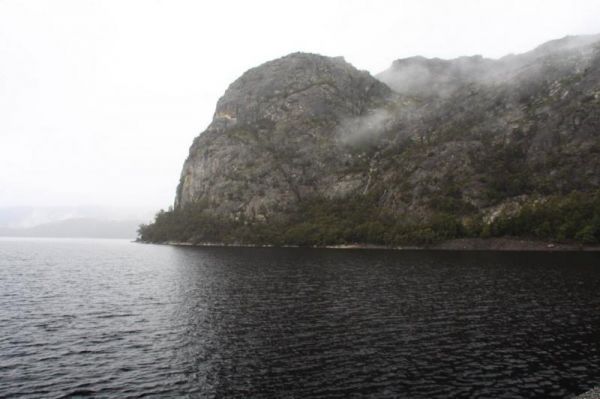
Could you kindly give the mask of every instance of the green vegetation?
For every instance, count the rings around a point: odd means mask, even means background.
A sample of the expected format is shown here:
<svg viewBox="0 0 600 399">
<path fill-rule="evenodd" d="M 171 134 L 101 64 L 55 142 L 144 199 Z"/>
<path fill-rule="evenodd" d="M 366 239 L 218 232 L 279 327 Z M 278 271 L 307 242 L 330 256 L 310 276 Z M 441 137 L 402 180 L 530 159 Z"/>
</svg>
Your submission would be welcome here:
<svg viewBox="0 0 600 399">
<path fill-rule="evenodd" d="M 488 189 L 487 195 L 492 203 L 515 196 L 525 194 L 532 192 L 532 185 L 530 181 L 531 174 L 528 169 L 526 163 L 527 156 L 524 148 L 517 145 L 495 145 L 483 161 L 481 167 L 485 172 Z"/>
<path fill-rule="evenodd" d="M 285 219 L 262 222 L 224 219 L 212 215 L 204 205 L 197 204 L 173 210 L 159 212 L 153 224 L 140 226 L 139 233 L 141 240 L 151 242 L 175 241 L 196 243 L 205 242 L 214 242 L 265 245 L 269 244 L 276 245 L 318 246 L 352 244 L 367 244 L 397 246 L 402 245 L 427 245 L 443 240 L 465 236 L 465 229 L 460 220 L 447 213 L 435 213 L 428 222 L 417 225 L 407 223 L 382 210 L 378 205 L 378 196 L 374 194 L 357 198 L 333 199 L 317 198 L 301 202 L 297 208 L 289 211 Z"/>
<path fill-rule="evenodd" d="M 484 228 L 484 235 L 493 236 L 523 236 L 560 241 L 571 240 L 586 244 L 593 244 L 600 243 L 600 190 L 592 193 L 573 192 L 565 196 L 556 196 L 543 201 L 527 203 L 513 216 L 501 216 Z"/>
<path fill-rule="evenodd" d="M 558 241 L 573 241 L 585 244 L 600 244 L 600 191 L 593 193 L 574 192 L 566 196 L 558 196 L 524 204 L 516 214 L 498 216 L 490 223 L 484 223 L 482 217 L 476 214 L 459 218 L 448 212 L 433 213 L 425 222 L 418 224 L 411 223 L 384 211 L 378 205 L 379 195 L 373 194 L 356 198 L 333 199 L 317 198 L 304 201 L 295 209 L 288 212 L 286 218 L 264 222 L 228 219 L 215 216 L 206 205 L 200 203 L 177 209 L 159 212 L 153 224 L 140 226 L 139 233 L 141 240 L 151 242 L 175 241 L 196 243 L 209 242 L 266 245 L 284 245 L 317 246 L 353 244 L 368 244 L 392 246 L 413 245 L 428 245 L 449 239 L 467 237 L 500 237 L 507 236 L 543 239 Z"/>
</svg>

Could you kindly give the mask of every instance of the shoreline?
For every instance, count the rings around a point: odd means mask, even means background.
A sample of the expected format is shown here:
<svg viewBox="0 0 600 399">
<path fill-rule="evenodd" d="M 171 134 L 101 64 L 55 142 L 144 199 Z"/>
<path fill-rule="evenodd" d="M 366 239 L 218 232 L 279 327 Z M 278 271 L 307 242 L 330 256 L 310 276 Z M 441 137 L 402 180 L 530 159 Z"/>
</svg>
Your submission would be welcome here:
<svg viewBox="0 0 600 399">
<path fill-rule="evenodd" d="M 226 247 L 249 248 L 302 248 L 325 249 L 359 249 L 382 250 L 423 250 L 446 251 L 518 251 L 541 252 L 600 252 L 600 245 L 585 245 L 577 243 L 558 243 L 550 241 L 546 241 L 517 238 L 461 238 L 448 240 L 428 246 L 390 246 L 367 244 L 349 244 L 318 246 L 272 245 L 257 245 L 251 244 L 207 242 L 197 243 L 173 241 L 160 242 L 152 244 L 192 247 Z M 151 243 L 138 240 L 134 242 L 151 244 Z"/>
<path fill-rule="evenodd" d="M 597 387 L 586 392 L 573 398 L 574 399 L 596 399 L 600 398 L 600 387 Z"/>
</svg>

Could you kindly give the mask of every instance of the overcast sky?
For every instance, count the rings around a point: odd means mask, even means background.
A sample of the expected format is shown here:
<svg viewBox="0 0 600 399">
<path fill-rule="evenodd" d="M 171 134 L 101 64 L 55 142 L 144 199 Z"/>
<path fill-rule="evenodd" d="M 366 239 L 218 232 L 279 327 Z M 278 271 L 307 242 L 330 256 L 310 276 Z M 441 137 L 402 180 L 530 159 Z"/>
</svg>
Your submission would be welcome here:
<svg viewBox="0 0 600 399">
<path fill-rule="evenodd" d="M 357 67 L 376 73 L 388 67 L 394 59 L 416 55 L 447 58 L 477 54 L 494 57 L 526 51 L 543 42 L 570 34 L 600 33 L 600 1 L 540 1 L 421 1 L 348 1 L 282 1 L 160 1 L 156 0 L 70 1 L 0 0 L 0 206 L 93 205 L 159 209 L 172 203 L 181 167 L 193 139 L 209 124 L 218 99 L 232 81 L 249 68 L 291 52 L 305 51 L 343 57 Z"/>
</svg>

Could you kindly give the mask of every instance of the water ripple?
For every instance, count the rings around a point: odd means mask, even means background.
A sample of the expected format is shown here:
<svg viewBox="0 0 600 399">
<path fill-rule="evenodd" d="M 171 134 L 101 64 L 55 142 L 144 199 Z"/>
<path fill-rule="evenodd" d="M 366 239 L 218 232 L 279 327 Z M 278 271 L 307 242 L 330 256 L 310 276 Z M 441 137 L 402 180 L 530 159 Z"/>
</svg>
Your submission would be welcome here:
<svg viewBox="0 0 600 399">
<path fill-rule="evenodd" d="M 600 259 L 598 254 L 465 253 L 275 249 L 178 248 L 134 244 L 116 240 L 0 240 L 0 397 L 51 398 L 98 397 L 222 397 L 241 398 L 282 397 L 303 398 L 390 397 L 413 398 L 565 398 L 600 384 Z"/>
</svg>

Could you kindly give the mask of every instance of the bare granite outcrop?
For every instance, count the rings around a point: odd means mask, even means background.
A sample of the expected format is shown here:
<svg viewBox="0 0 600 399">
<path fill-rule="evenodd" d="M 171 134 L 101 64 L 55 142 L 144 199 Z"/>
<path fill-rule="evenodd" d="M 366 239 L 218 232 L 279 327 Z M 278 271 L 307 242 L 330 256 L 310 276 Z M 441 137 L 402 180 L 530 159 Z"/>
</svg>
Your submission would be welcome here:
<svg viewBox="0 0 600 399">
<path fill-rule="evenodd" d="M 249 70 L 232 83 L 218 103 L 211 125 L 194 140 L 183 168 L 175 202 L 175 208 L 201 201 L 217 215 L 234 220 L 267 221 L 281 216 L 303 199 L 314 197 L 357 197 L 375 193 L 381 207 L 402 218 L 422 220 L 437 210 L 458 214 L 477 213 L 493 217 L 498 209 L 511 209 L 526 200 L 575 190 L 590 191 L 600 188 L 600 36 L 579 36 L 549 42 L 527 53 L 492 60 L 477 56 L 446 60 L 417 57 L 395 61 L 389 69 L 374 77 L 353 67 L 343 59 L 303 53 L 294 53 Z"/>
</svg>

